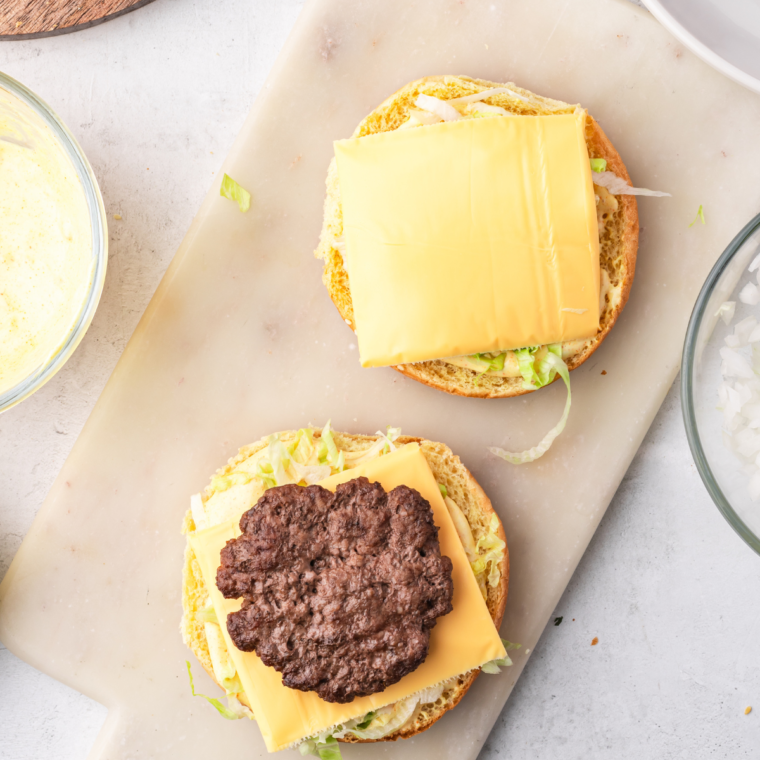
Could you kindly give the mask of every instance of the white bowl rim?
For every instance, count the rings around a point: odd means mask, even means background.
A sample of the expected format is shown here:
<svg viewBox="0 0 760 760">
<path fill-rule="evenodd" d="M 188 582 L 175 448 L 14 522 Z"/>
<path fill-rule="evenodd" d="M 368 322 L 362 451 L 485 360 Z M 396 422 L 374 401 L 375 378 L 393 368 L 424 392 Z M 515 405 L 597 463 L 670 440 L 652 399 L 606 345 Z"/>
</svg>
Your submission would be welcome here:
<svg viewBox="0 0 760 760">
<path fill-rule="evenodd" d="M 730 62 L 715 52 L 682 26 L 667 9 L 660 0 L 642 0 L 645 6 L 660 23 L 675 37 L 695 54 L 705 62 L 724 75 L 751 90 L 760 93 L 760 80 Z"/>
</svg>

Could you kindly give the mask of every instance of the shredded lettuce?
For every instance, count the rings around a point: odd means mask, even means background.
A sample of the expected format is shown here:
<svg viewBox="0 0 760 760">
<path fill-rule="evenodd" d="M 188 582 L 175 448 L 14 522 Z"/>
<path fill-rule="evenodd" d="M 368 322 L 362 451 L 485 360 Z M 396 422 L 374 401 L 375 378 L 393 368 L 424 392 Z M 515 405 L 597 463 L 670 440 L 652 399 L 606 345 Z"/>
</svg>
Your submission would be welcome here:
<svg viewBox="0 0 760 760">
<path fill-rule="evenodd" d="M 290 455 L 285 446 L 279 438 L 279 436 L 272 434 L 268 439 L 268 455 L 274 478 L 278 485 L 290 484 L 295 482 L 294 478 L 287 473 L 286 469 L 286 465 L 290 463 L 291 459 Z"/>
<path fill-rule="evenodd" d="M 480 370 L 475 381 L 477 385 L 481 377 L 490 371 L 503 371 L 506 357 L 506 352 L 493 352 L 491 353 L 478 353 L 467 356 L 467 360 L 473 369 Z"/>
<path fill-rule="evenodd" d="M 594 158 L 590 160 L 591 170 L 596 173 L 600 173 L 606 171 L 607 165 L 606 159 L 600 158 Z"/>
<path fill-rule="evenodd" d="M 357 724 L 356 728 L 361 729 L 366 729 L 370 724 L 376 715 L 376 712 L 370 711 L 364 718 L 361 723 Z"/>
<path fill-rule="evenodd" d="M 700 204 L 695 218 L 689 227 L 692 227 L 699 219 L 703 225 L 706 224 L 703 208 L 703 205 Z"/>
<path fill-rule="evenodd" d="M 231 693 L 227 695 L 228 709 L 235 715 L 237 719 L 247 718 L 253 720 L 256 718 L 250 708 L 249 708 L 238 700 L 235 694 Z"/>
<path fill-rule="evenodd" d="M 187 670 L 191 688 L 191 692 L 194 697 L 202 697 L 208 701 L 225 719 L 234 720 L 244 717 L 244 716 L 229 708 L 224 706 L 218 699 L 207 696 L 207 695 L 196 693 L 194 689 L 194 685 L 190 662 L 186 660 Z"/>
<path fill-rule="evenodd" d="M 292 441 L 286 444 L 275 434 L 268 438 L 266 450 L 257 463 L 255 476 L 262 480 L 266 489 L 287 484 L 299 484 L 312 485 L 350 467 L 354 467 L 396 449 L 395 442 L 402 429 L 388 426 L 386 435 L 377 431 L 378 439 L 367 451 L 347 452 L 338 449 L 329 420 L 322 430 L 320 438 L 315 441 L 312 429 L 300 429 Z M 223 478 L 233 478 L 229 484 L 221 483 L 225 488 L 235 484 L 234 479 L 240 476 L 242 482 L 248 482 L 254 475 L 237 472 Z"/>
<path fill-rule="evenodd" d="M 608 191 L 614 195 L 634 195 L 664 197 L 671 197 L 671 194 L 659 191 L 655 191 L 644 188 L 636 188 L 631 186 L 623 179 L 608 170 L 594 174 L 593 183 L 597 185 L 605 187 Z"/>
<path fill-rule="evenodd" d="M 317 753 L 321 760 L 342 760 L 340 749 L 337 740 L 331 736 L 326 739 L 325 744 L 319 744 L 317 747 Z"/>
<path fill-rule="evenodd" d="M 556 374 L 560 375 L 567 388 L 567 399 L 563 413 L 557 425 L 551 429 L 537 446 L 522 452 L 508 452 L 498 447 L 490 447 L 489 451 L 511 463 L 518 464 L 532 462 L 544 455 L 564 429 L 571 407 L 571 392 L 568 367 L 561 357 L 561 348 L 558 353 L 551 347 L 547 347 L 546 354 L 531 365 L 531 383 L 540 387 L 552 381 Z M 520 362 L 521 372 L 527 386 L 527 359 L 526 361 L 526 373 L 523 373 L 523 362 Z M 537 385 L 536 378 L 541 385 Z"/>
<path fill-rule="evenodd" d="M 213 623 L 219 625 L 218 619 L 212 603 L 210 602 L 202 609 L 196 615 L 197 619 L 203 622 Z"/>
<path fill-rule="evenodd" d="M 379 438 L 370 448 L 363 451 L 353 452 L 342 452 L 345 456 L 345 468 L 352 468 L 372 460 L 379 456 L 389 453 L 397 449 L 395 442 L 401 434 L 401 428 L 387 427 L 386 435 L 380 431 L 376 431 L 376 434 Z"/>
<path fill-rule="evenodd" d="M 349 730 L 359 739 L 380 739 L 396 731 L 406 724 L 413 714 L 419 700 L 417 696 L 413 696 L 393 704 L 390 711 L 385 708 L 380 709 L 367 728 L 363 729 L 356 727 Z"/>
<path fill-rule="evenodd" d="M 428 687 L 417 694 L 418 701 L 420 705 L 434 704 L 443 693 L 446 687 L 450 683 L 452 679 L 447 680 L 449 681 L 439 683 L 432 686 Z"/>
<path fill-rule="evenodd" d="M 244 693 L 244 689 L 237 673 L 230 678 L 223 679 L 221 684 L 227 695 L 235 695 L 239 693 Z"/>
<path fill-rule="evenodd" d="M 309 465 L 315 449 L 313 438 L 313 434 L 311 429 L 299 429 L 296 440 L 296 444 L 292 453 L 292 457 L 295 462 L 302 465 Z"/>
<path fill-rule="evenodd" d="M 482 671 L 488 674 L 497 674 L 501 672 L 501 667 L 510 667 L 513 663 L 510 657 L 507 654 L 504 658 L 500 658 L 487 662 L 480 667 Z M 502 638 L 501 641 L 507 651 L 520 648 L 521 644 L 512 643 L 507 640 Z"/>
<path fill-rule="evenodd" d="M 273 473 L 272 467 L 268 462 L 262 461 L 257 462 L 257 475 L 264 483 L 266 488 L 271 488 L 278 485 Z"/>
<path fill-rule="evenodd" d="M 337 467 L 339 464 L 339 454 L 330 429 L 331 422 L 329 419 L 322 431 L 321 439 L 326 445 L 327 451 L 326 462 Z M 340 472 L 342 468 L 337 470 Z"/>
<path fill-rule="evenodd" d="M 296 462 L 292 462 L 291 466 L 299 477 L 299 482 L 302 481 L 309 485 L 313 485 L 329 477 L 332 473 L 330 465 L 302 465 Z M 342 472 L 342 467 L 339 466 L 335 469 Z"/>
<path fill-rule="evenodd" d="M 476 545 L 477 559 L 471 562 L 471 568 L 476 576 L 482 573 L 488 572 L 487 581 L 492 588 L 499 584 L 500 576 L 500 565 L 503 558 L 506 544 L 497 534 L 500 523 L 495 513 L 491 518 L 488 533 L 478 539 Z"/>
<path fill-rule="evenodd" d="M 545 346 L 536 346 L 528 347 L 514 351 L 523 381 L 523 387 L 527 389 L 532 390 L 542 387 L 548 383 L 554 376 L 549 377 L 549 371 L 544 369 L 539 372 L 542 365 L 542 359 L 547 353 L 553 353 L 561 358 L 561 344 L 552 344 Z"/>
<path fill-rule="evenodd" d="M 233 472 L 226 475 L 216 476 L 213 477 L 210 484 L 213 489 L 218 492 L 227 490 L 236 485 L 245 484 L 251 481 L 254 477 L 250 474 L 245 472 Z"/>
<path fill-rule="evenodd" d="M 242 187 L 225 173 L 220 188 L 220 195 L 234 201 L 238 204 L 240 211 L 244 213 L 249 210 L 251 201 L 251 196 L 249 192 Z"/>
<path fill-rule="evenodd" d="M 328 735 L 324 740 L 316 739 L 309 739 L 303 742 L 299 746 L 299 751 L 302 756 L 313 755 L 318 757 L 322 760 L 343 760 L 338 742 L 332 735 Z"/>
<path fill-rule="evenodd" d="M 473 355 L 468 358 L 486 367 L 485 371 L 503 371 L 506 357 L 506 352 L 500 352 L 496 353 L 478 353 Z"/>
<path fill-rule="evenodd" d="M 446 486 L 443 484 L 438 484 L 441 494 L 444 498 L 448 496 L 448 492 Z"/>
</svg>

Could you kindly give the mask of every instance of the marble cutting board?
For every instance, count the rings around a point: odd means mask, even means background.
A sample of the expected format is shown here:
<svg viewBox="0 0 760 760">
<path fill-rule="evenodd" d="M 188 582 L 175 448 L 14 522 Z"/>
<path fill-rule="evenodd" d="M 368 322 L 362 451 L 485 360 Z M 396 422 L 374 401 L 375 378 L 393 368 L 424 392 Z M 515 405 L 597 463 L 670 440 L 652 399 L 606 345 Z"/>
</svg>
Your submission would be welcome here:
<svg viewBox="0 0 760 760">
<path fill-rule="evenodd" d="M 223 721 L 205 702 L 189 694 L 179 630 L 181 560 L 184 543 L 178 529 L 189 498 L 238 447 L 272 431 L 332 420 L 337 429 L 371 433 L 391 423 L 410 433 L 449 443 L 489 493 L 506 526 L 513 572 L 502 635 L 523 643 L 512 668 L 497 676 L 481 676 L 461 705 L 427 733 L 403 743 L 347 747 L 345 756 L 474 759 L 529 656 L 677 372 L 682 340 L 691 305 L 708 270 L 735 232 L 759 209 L 760 100 L 694 59 L 644 12 L 618 0 L 385 0 L 312 0 L 305 8 L 223 169 L 253 193 L 252 211 L 244 215 L 213 186 L 0 587 L 0 639 L 26 661 L 106 705 L 110 712 L 90 758 L 200 758 L 266 754 L 255 724 Z M 634 293 L 619 323 L 594 358 L 573 374 L 573 408 L 567 429 L 544 460 L 519 468 L 488 455 L 489 444 L 518 449 L 534 444 L 561 414 L 565 392 L 559 384 L 518 400 L 487 401 L 449 397 L 385 369 L 361 370 L 353 338 L 320 285 L 321 264 L 311 257 L 321 225 L 324 176 L 335 138 L 347 136 L 362 116 L 404 83 L 422 75 L 456 73 L 519 84 L 540 93 L 583 104 L 599 119 L 625 159 L 634 183 L 672 192 L 673 198 L 640 200 L 641 242 Z M 197 690 L 212 694 L 211 681 L 196 667 Z M 707 225 L 688 226 L 703 203 Z"/>
</svg>

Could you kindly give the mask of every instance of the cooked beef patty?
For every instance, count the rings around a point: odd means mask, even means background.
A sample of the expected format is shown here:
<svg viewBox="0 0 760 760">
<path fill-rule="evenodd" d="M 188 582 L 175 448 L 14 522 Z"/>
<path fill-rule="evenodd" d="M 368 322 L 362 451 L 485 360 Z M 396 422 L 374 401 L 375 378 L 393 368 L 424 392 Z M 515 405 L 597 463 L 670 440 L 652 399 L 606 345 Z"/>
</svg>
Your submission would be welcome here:
<svg viewBox="0 0 760 760">
<path fill-rule="evenodd" d="M 437 531 L 429 503 L 414 489 L 399 485 L 387 494 L 381 485 L 361 477 L 338 486 L 335 494 L 317 485 L 303 487 L 288 485 L 269 489 L 241 519 L 242 536 L 229 541 L 221 553 L 222 564 L 217 573 L 217 586 L 226 598 L 244 598 L 241 610 L 227 616 L 227 628 L 234 643 L 241 651 L 255 651 L 262 661 L 282 674 L 285 686 L 304 691 L 316 691 L 325 701 L 342 703 L 381 691 L 417 668 L 427 657 L 430 633 L 438 617 L 451 612 L 453 591 L 451 559 L 441 556 Z"/>
</svg>

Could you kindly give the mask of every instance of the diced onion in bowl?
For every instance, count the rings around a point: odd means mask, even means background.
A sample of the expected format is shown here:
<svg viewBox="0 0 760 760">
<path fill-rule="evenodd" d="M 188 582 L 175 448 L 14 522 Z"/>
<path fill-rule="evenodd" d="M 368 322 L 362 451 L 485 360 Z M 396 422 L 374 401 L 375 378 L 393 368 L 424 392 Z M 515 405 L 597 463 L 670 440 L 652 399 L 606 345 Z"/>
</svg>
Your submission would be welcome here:
<svg viewBox="0 0 760 760">
<path fill-rule="evenodd" d="M 760 303 L 760 290 L 756 284 L 750 282 L 743 287 L 739 294 L 739 300 L 743 303 L 754 306 Z"/>
<path fill-rule="evenodd" d="M 734 324 L 732 331 L 724 337 L 724 345 L 720 348 L 722 382 L 717 386 L 718 408 L 723 414 L 723 440 L 726 447 L 742 462 L 748 478 L 747 490 L 752 502 L 760 502 L 760 324 L 756 315 L 752 314 Z M 737 299 L 743 304 L 754 306 L 760 305 L 760 287 L 751 281 L 742 286 Z M 729 326 L 735 315 L 736 301 L 726 301 L 718 309 L 715 316 L 720 318 Z M 749 265 L 749 272 L 757 271 L 760 278 L 760 254 Z"/>
</svg>

